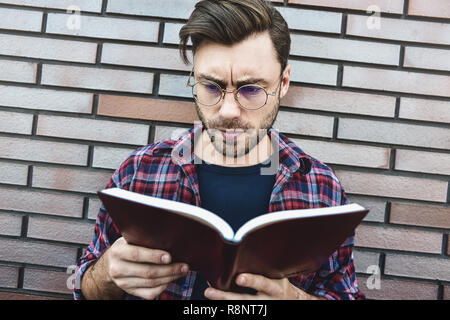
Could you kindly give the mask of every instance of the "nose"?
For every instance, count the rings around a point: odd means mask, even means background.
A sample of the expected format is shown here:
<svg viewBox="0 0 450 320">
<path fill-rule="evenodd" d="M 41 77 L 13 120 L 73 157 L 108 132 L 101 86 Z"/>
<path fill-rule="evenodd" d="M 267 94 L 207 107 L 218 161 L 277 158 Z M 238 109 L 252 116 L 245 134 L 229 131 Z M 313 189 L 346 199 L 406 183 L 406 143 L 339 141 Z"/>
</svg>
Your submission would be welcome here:
<svg viewBox="0 0 450 320">
<path fill-rule="evenodd" d="M 230 119 L 237 118 L 240 116 L 242 110 L 235 98 L 235 93 L 229 92 L 232 90 L 225 92 L 224 91 L 224 96 L 222 102 L 222 104 L 219 111 L 220 115 L 224 118 Z"/>
</svg>

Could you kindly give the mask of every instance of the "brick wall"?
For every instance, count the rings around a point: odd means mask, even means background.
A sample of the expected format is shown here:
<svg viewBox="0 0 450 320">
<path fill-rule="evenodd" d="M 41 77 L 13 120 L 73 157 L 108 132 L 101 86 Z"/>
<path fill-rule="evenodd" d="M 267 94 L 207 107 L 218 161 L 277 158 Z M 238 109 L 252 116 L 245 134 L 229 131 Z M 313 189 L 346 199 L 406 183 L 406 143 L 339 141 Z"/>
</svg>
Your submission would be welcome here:
<svg viewBox="0 0 450 320">
<path fill-rule="evenodd" d="M 103 188 L 115 168 L 135 148 L 169 136 L 173 131 L 188 127 L 196 118 L 193 101 L 185 84 L 190 66 L 182 65 L 177 49 L 178 30 L 192 11 L 195 0 L 40 0 L 0 0 L 0 299 L 71 298 L 66 282 L 81 250 L 90 242 L 99 205 L 95 192 Z M 371 211 L 357 231 L 355 257 L 360 286 L 370 299 L 450 299 L 450 217 L 449 200 L 450 152 L 450 7 L 448 0 L 341 0 L 288 0 L 275 2 L 292 29 L 292 87 L 282 106 L 276 125 L 307 152 L 329 164 L 340 178 L 351 200 L 369 207 Z M 381 273 L 380 289 L 373 288 L 376 270 L 378 266 Z M 81 8 L 81 17 L 74 11 L 65 11 L 72 3 Z"/>
</svg>

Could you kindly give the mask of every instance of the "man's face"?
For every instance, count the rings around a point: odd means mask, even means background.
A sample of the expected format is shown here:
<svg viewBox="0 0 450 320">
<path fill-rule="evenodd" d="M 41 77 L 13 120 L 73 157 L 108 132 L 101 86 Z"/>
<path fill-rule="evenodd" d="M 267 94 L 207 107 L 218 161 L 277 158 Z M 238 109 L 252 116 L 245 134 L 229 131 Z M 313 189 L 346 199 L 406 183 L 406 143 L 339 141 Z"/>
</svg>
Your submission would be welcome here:
<svg viewBox="0 0 450 320">
<path fill-rule="evenodd" d="M 268 31 L 251 36 L 238 44 L 230 46 L 209 42 L 205 42 L 198 48 L 194 57 L 194 70 L 195 82 L 202 80 L 213 80 L 224 89 L 233 90 L 245 84 L 256 84 L 266 89 L 267 93 L 276 92 L 275 96 L 268 96 L 267 102 L 262 108 L 255 110 L 247 110 L 241 107 L 232 93 L 226 93 L 221 101 L 216 106 L 206 106 L 196 103 L 197 111 L 200 119 L 205 126 L 216 150 L 225 155 L 236 157 L 245 155 L 255 147 L 275 121 L 279 106 L 279 101 L 286 93 L 289 87 L 290 65 L 286 66 L 281 80 L 281 66 L 277 59 L 275 50 Z"/>
</svg>

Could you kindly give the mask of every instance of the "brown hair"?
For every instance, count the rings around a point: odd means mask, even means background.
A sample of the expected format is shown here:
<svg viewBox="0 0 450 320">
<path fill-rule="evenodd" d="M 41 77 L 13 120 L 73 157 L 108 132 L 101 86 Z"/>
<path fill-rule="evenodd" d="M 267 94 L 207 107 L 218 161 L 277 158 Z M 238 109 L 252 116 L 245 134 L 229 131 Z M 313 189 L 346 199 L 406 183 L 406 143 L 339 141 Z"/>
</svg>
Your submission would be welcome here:
<svg viewBox="0 0 450 320">
<path fill-rule="evenodd" d="M 268 31 L 274 45 L 282 70 L 286 67 L 289 55 L 291 41 L 288 26 L 286 22 L 279 12 L 275 9 L 271 3 L 265 0 L 202 0 L 197 3 L 188 21 L 181 29 L 179 34 L 180 38 L 180 52 L 183 60 L 186 64 L 190 63 L 187 54 L 187 44 L 190 37 L 192 44 L 192 50 L 194 54 L 203 41 L 207 40 L 213 42 L 227 45 L 231 45 L 239 42 L 256 33 Z"/>
</svg>

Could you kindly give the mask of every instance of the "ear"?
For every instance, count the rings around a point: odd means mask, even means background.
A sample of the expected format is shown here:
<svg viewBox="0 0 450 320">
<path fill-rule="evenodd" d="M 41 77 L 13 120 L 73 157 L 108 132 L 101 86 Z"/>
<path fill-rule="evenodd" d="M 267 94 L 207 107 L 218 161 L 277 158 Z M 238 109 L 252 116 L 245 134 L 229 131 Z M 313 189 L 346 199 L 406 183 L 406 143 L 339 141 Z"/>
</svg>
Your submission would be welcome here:
<svg viewBox="0 0 450 320">
<path fill-rule="evenodd" d="M 283 73 L 280 89 L 280 99 L 284 97 L 288 91 L 290 83 L 290 76 L 291 68 L 291 64 L 287 64 L 287 65 Z"/>
</svg>

